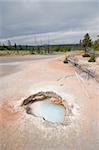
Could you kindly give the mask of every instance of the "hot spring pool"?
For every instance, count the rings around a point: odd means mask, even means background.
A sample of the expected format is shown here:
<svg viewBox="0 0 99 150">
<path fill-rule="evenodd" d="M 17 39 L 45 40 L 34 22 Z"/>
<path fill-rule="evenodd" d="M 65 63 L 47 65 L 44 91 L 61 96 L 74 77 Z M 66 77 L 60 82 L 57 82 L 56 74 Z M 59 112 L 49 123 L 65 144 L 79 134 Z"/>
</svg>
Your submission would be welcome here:
<svg viewBox="0 0 99 150">
<path fill-rule="evenodd" d="M 34 116 L 43 118 L 46 122 L 47 121 L 55 123 L 64 123 L 65 125 L 66 121 L 66 116 L 68 113 L 68 104 L 66 100 L 62 99 L 62 97 L 57 94 L 56 93 L 51 91 L 43 92 L 42 91 L 37 93 L 36 93 L 32 95 L 31 95 L 25 99 L 24 100 L 22 104 L 22 106 L 26 109 L 26 113 L 29 114 L 33 115 Z"/>
<path fill-rule="evenodd" d="M 65 110 L 64 106 L 55 104 L 48 102 L 48 100 L 43 100 L 45 101 L 38 101 L 34 103 L 30 106 L 32 111 L 32 115 L 33 114 L 39 117 L 43 117 L 44 119 L 52 122 L 60 122 L 60 123 L 64 121 L 65 114 Z"/>
</svg>

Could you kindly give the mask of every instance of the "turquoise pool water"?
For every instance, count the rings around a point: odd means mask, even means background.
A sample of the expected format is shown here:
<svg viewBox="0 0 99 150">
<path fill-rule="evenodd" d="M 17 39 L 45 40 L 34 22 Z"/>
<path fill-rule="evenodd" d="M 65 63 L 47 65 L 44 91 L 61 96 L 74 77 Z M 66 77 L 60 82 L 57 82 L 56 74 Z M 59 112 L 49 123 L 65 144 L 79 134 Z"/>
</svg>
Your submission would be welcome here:
<svg viewBox="0 0 99 150">
<path fill-rule="evenodd" d="M 31 107 L 32 107 L 32 113 L 35 114 L 35 115 L 40 117 L 40 116 L 44 118 L 46 120 L 53 122 L 63 122 L 64 120 L 65 110 L 64 106 L 50 103 L 46 100 L 42 101 L 40 101 L 33 103 Z"/>
</svg>

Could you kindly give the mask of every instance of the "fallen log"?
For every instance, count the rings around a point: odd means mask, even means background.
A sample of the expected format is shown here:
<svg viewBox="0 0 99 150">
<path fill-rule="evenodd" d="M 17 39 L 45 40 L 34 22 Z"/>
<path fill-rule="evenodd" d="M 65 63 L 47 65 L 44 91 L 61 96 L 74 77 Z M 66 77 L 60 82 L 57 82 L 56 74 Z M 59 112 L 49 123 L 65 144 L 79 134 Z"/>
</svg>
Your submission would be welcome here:
<svg viewBox="0 0 99 150">
<path fill-rule="evenodd" d="M 99 82 L 99 75 L 96 74 L 95 71 L 89 68 L 87 68 L 88 66 L 87 65 L 83 65 L 78 62 L 78 60 L 70 58 L 68 59 L 70 63 L 81 70 L 86 73 L 93 78 L 98 82 Z"/>
</svg>

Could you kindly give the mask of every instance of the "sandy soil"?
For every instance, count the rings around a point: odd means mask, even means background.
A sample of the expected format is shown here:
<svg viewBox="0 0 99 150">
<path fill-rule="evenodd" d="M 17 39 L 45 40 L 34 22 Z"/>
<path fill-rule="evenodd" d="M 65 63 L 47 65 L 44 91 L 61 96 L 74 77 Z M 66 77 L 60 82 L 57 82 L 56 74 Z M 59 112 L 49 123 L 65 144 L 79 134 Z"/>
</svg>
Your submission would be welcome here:
<svg viewBox="0 0 99 150">
<path fill-rule="evenodd" d="M 19 71 L 17 68 L 16 72 L 0 77 L 0 137 L 0 149 L 3 150 L 98 150 L 99 148 L 99 84 L 95 81 L 91 79 L 87 80 L 77 73 L 77 69 L 70 64 L 63 64 L 62 59 L 63 61 L 63 56 L 57 56 L 53 58 L 44 59 L 40 60 L 22 62 L 18 63 Z M 66 126 L 54 124 L 54 125 L 48 123 L 41 118 L 37 118 L 32 116 L 33 115 L 26 114 L 25 109 L 21 106 L 23 99 L 38 91 L 53 91 L 57 93 L 71 105 L 72 105 L 72 115 L 70 116 Z"/>
</svg>

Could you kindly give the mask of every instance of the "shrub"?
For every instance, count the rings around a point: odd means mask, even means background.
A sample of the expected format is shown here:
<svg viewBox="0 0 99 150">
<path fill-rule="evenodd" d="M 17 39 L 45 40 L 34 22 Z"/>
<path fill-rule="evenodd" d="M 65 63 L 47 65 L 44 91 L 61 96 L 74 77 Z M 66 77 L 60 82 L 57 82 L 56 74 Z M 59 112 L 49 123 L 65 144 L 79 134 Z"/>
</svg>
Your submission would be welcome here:
<svg viewBox="0 0 99 150">
<path fill-rule="evenodd" d="M 89 62 L 96 62 L 96 56 L 94 55 L 92 55 L 88 61 Z"/>
<path fill-rule="evenodd" d="M 67 50 L 68 52 L 72 50 L 71 49 L 69 46 Z"/>
<path fill-rule="evenodd" d="M 69 61 L 67 57 L 66 57 L 63 62 L 65 63 L 69 63 L 67 62 Z"/>
</svg>

